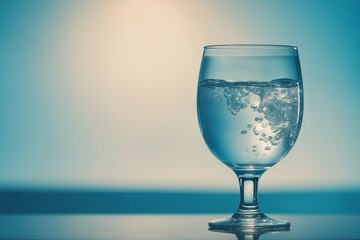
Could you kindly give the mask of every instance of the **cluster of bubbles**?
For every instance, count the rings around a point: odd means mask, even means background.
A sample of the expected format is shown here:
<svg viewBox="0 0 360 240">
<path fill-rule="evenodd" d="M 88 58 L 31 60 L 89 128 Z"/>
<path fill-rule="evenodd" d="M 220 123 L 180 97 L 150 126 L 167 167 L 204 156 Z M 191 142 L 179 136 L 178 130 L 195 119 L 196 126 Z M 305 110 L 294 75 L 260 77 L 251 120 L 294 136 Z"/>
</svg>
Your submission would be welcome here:
<svg viewBox="0 0 360 240">
<path fill-rule="evenodd" d="M 280 144 L 286 140 L 291 140 L 288 142 L 293 143 L 297 134 L 298 106 L 298 98 L 299 92 L 298 84 L 296 81 L 289 79 L 279 79 L 266 83 L 250 83 L 227 86 L 224 90 L 224 97 L 226 98 L 227 106 L 231 113 L 231 114 L 236 115 L 239 111 L 248 107 L 249 106 L 257 115 L 241 132 L 241 134 L 252 134 L 256 136 L 257 140 L 266 144 L 264 148 L 265 152 L 271 150 L 271 148 Z M 257 146 L 254 144 L 252 151 L 257 156 Z"/>
<path fill-rule="evenodd" d="M 224 95 L 227 101 L 227 104 L 228 108 L 233 115 L 235 115 L 242 109 L 246 108 L 250 102 L 250 100 L 248 96 L 250 92 L 247 88 L 241 88 L 243 87 L 238 88 L 234 87 L 226 87 L 224 90 Z"/>
<path fill-rule="evenodd" d="M 255 117 L 254 122 L 257 123 L 255 127 L 251 124 L 247 124 L 246 129 L 247 127 L 247 130 L 243 130 L 242 129 L 241 134 L 246 134 L 249 132 L 256 136 L 258 140 L 267 144 L 264 148 L 265 152 L 271 150 L 271 146 L 275 146 L 279 144 L 280 137 L 276 134 L 277 130 L 279 130 L 275 127 L 271 127 L 266 123 L 262 123 L 263 119 L 264 118 L 257 116 L 259 117 Z M 257 150 L 258 145 L 254 145 L 253 148 L 255 148 L 251 151 L 254 152 L 256 156 L 258 155 Z M 270 128 L 270 132 L 274 134 L 266 134 L 269 132 L 269 128 Z"/>
</svg>

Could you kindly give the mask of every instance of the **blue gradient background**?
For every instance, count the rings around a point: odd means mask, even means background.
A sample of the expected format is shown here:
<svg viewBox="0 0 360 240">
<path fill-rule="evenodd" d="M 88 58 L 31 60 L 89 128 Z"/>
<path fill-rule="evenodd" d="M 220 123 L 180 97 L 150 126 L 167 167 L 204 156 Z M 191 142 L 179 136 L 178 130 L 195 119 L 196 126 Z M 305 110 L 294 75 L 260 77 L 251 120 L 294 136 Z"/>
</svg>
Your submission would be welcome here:
<svg viewBox="0 0 360 240">
<path fill-rule="evenodd" d="M 279 0 L 257 1 L 31 1 L 8 1 L 0 0 L 0 187 L 5 188 L 149 189 L 237 191 L 237 182 L 231 171 L 212 156 L 202 139 L 197 123 L 195 102 L 198 73 L 203 45 L 226 43 L 262 43 L 295 45 L 299 47 L 304 84 L 305 100 L 304 119 L 300 137 L 288 156 L 263 176 L 260 187 L 269 191 L 329 190 L 360 189 L 360 130 L 359 126 L 360 118 L 360 57 L 360 1 L 309 1 L 291 1 Z"/>
</svg>

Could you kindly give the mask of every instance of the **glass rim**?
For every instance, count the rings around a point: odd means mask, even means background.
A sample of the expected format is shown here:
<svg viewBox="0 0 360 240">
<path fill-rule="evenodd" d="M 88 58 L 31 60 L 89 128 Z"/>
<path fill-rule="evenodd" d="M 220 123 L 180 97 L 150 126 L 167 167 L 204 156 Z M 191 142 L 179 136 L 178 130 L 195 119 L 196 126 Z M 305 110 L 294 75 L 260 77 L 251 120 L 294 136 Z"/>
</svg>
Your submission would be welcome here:
<svg viewBox="0 0 360 240">
<path fill-rule="evenodd" d="M 272 44 L 216 44 L 212 45 L 208 45 L 204 46 L 204 49 L 219 49 L 223 50 L 228 49 L 236 49 L 241 50 L 239 49 L 248 50 L 296 50 L 299 48 L 296 46 L 292 45 Z"/>
<path fill-rule="evenodd" d="M 298 49 L 296 46 L 288 45 L 263 44 L 222 44 L 220 45 L 208 45 L 204 47 L 204 57 L 298 57 Z"/>
</svg>

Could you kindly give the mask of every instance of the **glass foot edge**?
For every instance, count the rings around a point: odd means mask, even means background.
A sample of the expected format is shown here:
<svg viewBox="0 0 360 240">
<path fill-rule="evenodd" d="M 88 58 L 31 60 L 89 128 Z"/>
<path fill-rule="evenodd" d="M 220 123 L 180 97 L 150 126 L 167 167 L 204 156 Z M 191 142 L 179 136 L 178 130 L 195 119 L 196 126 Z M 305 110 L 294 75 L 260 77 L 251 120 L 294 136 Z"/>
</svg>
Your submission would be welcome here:
<svg viewBox="0 0 360 240">
<path fill-rule="evenodd" d="M 271 218 L 261 213 L 253 216 L 246 216 L 235 214 L 231 217 L 221 219 L 208 222 L 210 229 L 217 230 L 233 230 L 247 232 L 266 232 L 289 231 L 290 227 L 290 221 L 276 220 Z"/>
</svg>

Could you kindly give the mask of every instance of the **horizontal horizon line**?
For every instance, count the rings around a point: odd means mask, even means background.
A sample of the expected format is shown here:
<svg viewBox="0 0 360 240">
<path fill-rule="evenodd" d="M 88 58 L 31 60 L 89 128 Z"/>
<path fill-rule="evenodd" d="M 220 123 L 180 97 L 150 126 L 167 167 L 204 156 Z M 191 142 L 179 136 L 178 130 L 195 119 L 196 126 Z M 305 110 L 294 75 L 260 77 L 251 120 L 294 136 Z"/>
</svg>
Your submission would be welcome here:
<svg viewBox="0 0 360 240">
<path fill-rule="evenodd" d="M 235 193 L 215 193 L 147 192 L 70 192 L 52 191 L 48 192 L 44 191 L 0 191 L 0 214 L 101 214 L 184 214 L 195 213 L 199 214 L 208 213 L 231 213 L 236 211 L 239 201 L 239 194 Z M 305 193 L 301 192 L 295 193 L 263 193 L 259 192 L 259 205 L 262 210 L 267 213 L 285 213 L 308 214 L 360 214 L 360 192 L 336 193 Z"/>
</svg>

